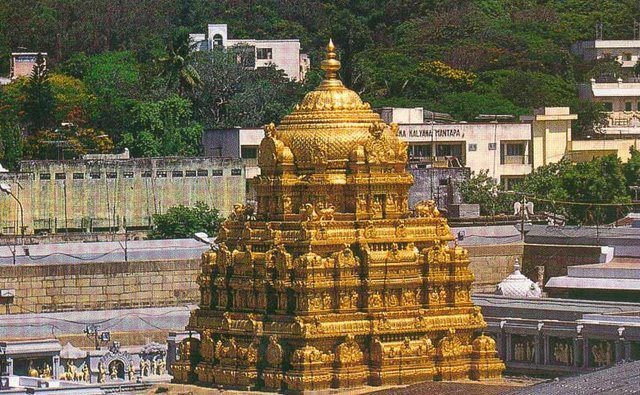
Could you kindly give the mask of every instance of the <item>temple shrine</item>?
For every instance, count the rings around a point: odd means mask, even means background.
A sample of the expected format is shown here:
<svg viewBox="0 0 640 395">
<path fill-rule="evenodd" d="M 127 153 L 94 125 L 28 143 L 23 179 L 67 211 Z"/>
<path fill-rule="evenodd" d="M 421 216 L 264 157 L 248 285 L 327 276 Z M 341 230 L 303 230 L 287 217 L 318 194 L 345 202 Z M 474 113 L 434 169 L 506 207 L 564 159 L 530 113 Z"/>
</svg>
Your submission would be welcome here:
<svg viewBox="0 0 640 395">
<path fill-rule="evenodd" d="M 202 272 L 198 278 L 201 294 L 199 308 L 192 312 L 187 329 L 199 334 L 200 340 L 190 336 L 179 345 L 179 361 L 173 365 L 174 382 L 270 391 L 306 392 L 334 388 L 351 388 L 367 385 L 402 385 L 420 381 L 500 378 L 504 365 L 497 356 L 494 340 L 481 332 L 486 325 L 480 308 L 472 304 L 469 291 L 473 280 L 467 251 L 457 245 L 448 225 L 432 201 L 422 202 L 409 211 L 408 190 L 414 180 L 407 170 L 407 145 L 397 135 L 397 124 L 387 125 L 355 92 L 346 88 L 336 75 L 341 65 L 330 41 L 322 66 L 327 78 L 276 126 L 268 125 L 258 153 L 261 175 L 255 179 L 258 204 L 255 213 L 239 203 L 221 228 L 214 247 L 202 256 Z"/>
</svg>

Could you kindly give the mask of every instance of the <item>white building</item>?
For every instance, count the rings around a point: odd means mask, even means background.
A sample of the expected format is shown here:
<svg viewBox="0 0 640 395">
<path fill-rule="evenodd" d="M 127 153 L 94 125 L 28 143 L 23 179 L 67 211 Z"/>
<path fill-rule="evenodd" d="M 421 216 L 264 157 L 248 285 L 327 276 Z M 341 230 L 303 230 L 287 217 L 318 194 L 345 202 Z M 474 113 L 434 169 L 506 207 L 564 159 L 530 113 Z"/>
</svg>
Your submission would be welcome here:
<svg viewBox="0 0 640 395">
<path fill-rule="evenodd" d="M 571 52 L 580 57 L 585 61 L 592 61 L 605 58 L 612 58 L 620 62 L 623 68 L 632 67 L 637 63 L 640 58 L 640 40 L 591 40 L 587 41 L 582 41 L 574 43 L 571 47 Z"/>
<path fill-rule="evenodd" d="M 398 123 L 400 136 L 408 142 L 410 162 L 420 165 L 438 167 L 465 166 L 476 172 L 487 170 L 489 175 L 510 189 L 536 167 L 560 160 L 571 147 L 571 120 L 576 119 L 566 107 L 549 107 L 535 111 L 533 116 L 521 117 L 521 122 L 514 121 L 510 122 L 456 123 L 436 123 L 422 121 L 422 108 L 384 108 L 379 111 L 385 121 Z"/>
<path fill-rule="evenodd" d="M 196 50 L 211 50 L 218 47 L 227 48 L 240 47 L 244 47 L 249 51 L 254 53 L 247 59 L 242 59 L 243 64 L 247 67 L 257 69 L 261 67 L 267 67 L 273 64 L 279 69 L 282 69 L 289 78 L 299 81 L 303 80 L 310 67 L 310 61 L 308 55 L 300 53 L 300 39 L 259 40 L 253 39 L 232 39 L 228 37 L 227 28 L 227 24 L 209 24 L 207 33 L 190 34 L 190 39 Z"/>
</svg>

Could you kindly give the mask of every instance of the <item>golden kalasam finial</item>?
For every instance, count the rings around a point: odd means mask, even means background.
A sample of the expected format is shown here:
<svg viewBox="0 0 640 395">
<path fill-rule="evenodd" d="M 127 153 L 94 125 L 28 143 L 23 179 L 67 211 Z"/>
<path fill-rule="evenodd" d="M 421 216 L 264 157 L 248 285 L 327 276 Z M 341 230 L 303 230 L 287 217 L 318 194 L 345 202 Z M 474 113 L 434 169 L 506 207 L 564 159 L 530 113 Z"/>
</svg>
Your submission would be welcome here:
<svg viewBox="0 0 640 395">
<path fill-rule="evenodd" d="M 336 60 L 337 56 L 335 52 L 335 46 L 330 38 L 327 48 L 327 55 L 326 59 L 321 62 L 321 67 L 326 73 L 326 80 L 337 79 L 337 71 L 341 68 L 341 64 L 339 60 Z"/>
</svg>

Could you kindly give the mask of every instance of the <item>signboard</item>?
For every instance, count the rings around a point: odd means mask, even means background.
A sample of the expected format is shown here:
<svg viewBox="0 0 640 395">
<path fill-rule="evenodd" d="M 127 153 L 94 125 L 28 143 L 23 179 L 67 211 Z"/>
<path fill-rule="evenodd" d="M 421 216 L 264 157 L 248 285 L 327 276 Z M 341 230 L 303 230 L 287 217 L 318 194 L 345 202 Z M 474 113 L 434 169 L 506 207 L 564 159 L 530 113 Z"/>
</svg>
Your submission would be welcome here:
<svg viewBox="0 0 640 395">
<path fill-rule="evenodd" d="M 464 138 L 464 132 L 462 132 L 460 128 L 452 128 L 432 127 L 426 124 L 424 127 L 416 128 L 399 128 L 398 135 L 402 138 L 409 140 L 418 139 L 422 140 L 431 138 L 438 139 L 446 138 L 453 139 L 457 139 Z"/>
</svg>

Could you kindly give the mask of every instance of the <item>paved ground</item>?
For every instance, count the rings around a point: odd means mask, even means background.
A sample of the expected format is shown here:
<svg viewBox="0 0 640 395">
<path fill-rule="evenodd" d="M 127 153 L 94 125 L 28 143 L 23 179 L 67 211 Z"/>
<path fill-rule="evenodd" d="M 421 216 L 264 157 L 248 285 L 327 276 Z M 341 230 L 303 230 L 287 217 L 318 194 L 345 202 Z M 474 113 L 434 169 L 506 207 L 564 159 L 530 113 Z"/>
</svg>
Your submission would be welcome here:
<svg viewBox="0 0 640 395">
<path fill-rule="evenodd" d="M 188 322 L 190 311 L 198 307 L 192 304 L 186 306 L 109 310 L 68 312 L 0 315 L 0 339 L 21 339 L 54 337 L 58 335 L 71 334 L 82 334 L 87 324 L 98 324 L 101 331 L 121 332 L 126 331 L 141 331 L 157 329 L 182 331 Z"/>
<path fill-rule="evenodd" d="M 541 381 L 533 379 L 508 377 L 502 380 L 487 382 L 466 381 L 462 382 L 426 382 L 403 387 L 365 387 L 357 389 L 343 390 L 333 390 L 319 391 L 314 394 L 318 395 L 348 394 L 353 395 L 420 395 L 424 394 L 443 395 L 447 394 L 456 395 L 499 395 L 508 394 L 521 387 L 531 385 Z M 199 387 L 191 385 L 167 384 L 158 384 L 146 392 L 145 395 L 157 394 L 178 395 L 236 395 L 243 394 L 264 395 L 265 392 L 221 390 L 217 389 Z"/>
<path fill-rule="evenodd" d="M 18 246 L 16 247 L 16 264 L 20 265 L 31 264 L 60 264 L 94 262 L 124 262 L 126 249 L 128 261 L 143 261 L 181 259 L 198 259 L 202 253 L 209 248 L 206 244 L 192 239 L 171 239 L 169 240 L 141 240 L 122 242 L 59 243 Z M 0 265 L 13 265 L 13 246 L 0 246 Z"/>
<path fill-rule="evenodd" d="M 631 394 L 640 394 L 640 361 L 636 361 L 618 364 L 612 367 L 599 370 L 589 373 L 558 379 L 515 391 L 511 394 L 516 395 L 570 395 Z"/>
</svg>

